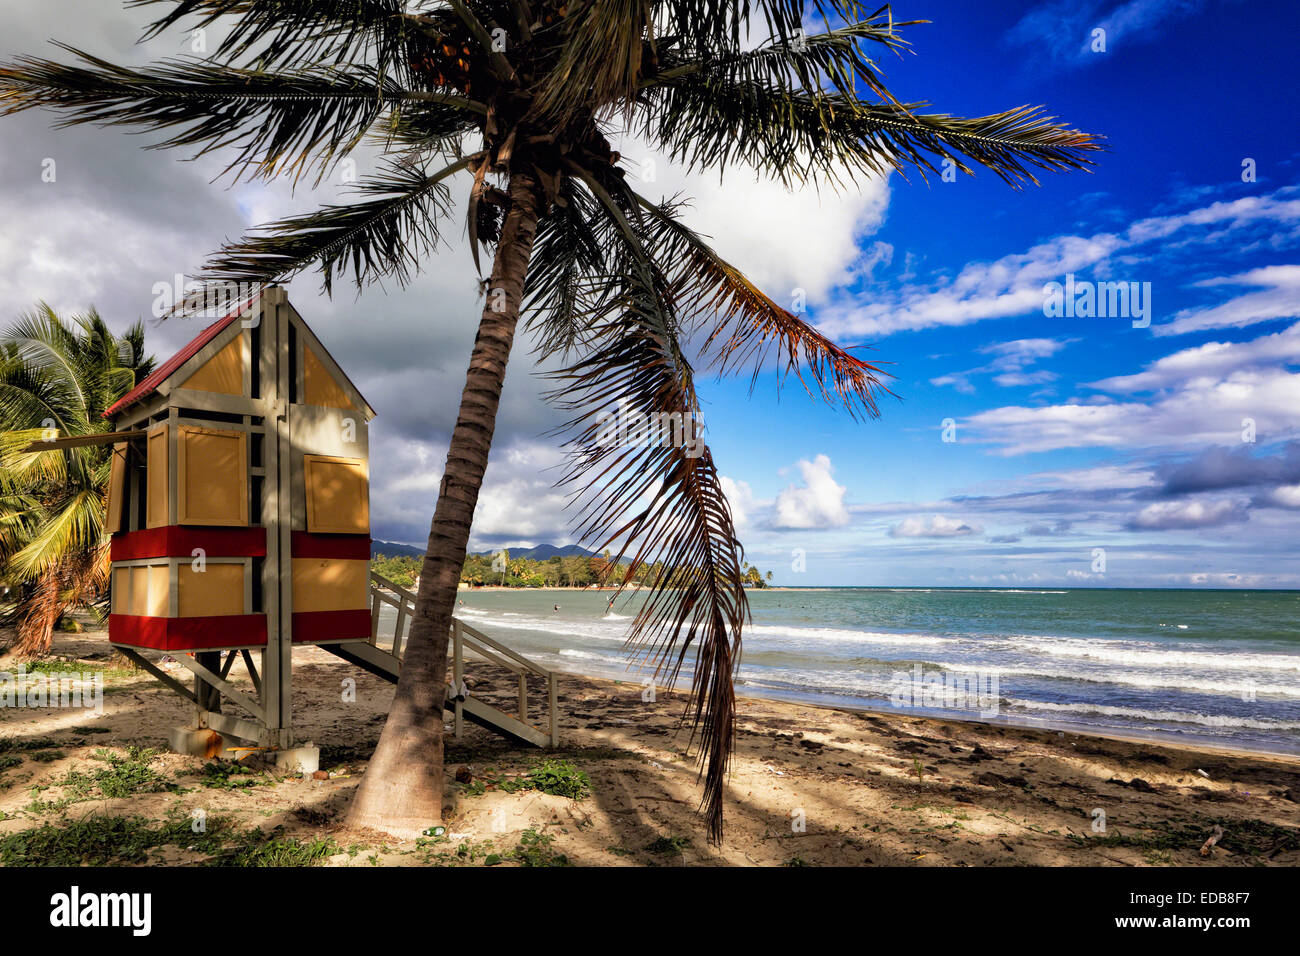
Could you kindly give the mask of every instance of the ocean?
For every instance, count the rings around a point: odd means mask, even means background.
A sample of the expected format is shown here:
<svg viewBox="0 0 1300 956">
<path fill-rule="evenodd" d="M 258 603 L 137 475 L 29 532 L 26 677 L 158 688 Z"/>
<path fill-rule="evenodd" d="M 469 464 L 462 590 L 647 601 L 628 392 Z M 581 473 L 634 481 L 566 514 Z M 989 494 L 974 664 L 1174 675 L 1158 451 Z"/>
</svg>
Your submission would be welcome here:
<svg viewBox="0 0 1300 956">
<path fill-rule="evenodd" d="M 886 588 L 810 588 L 750 592 L 752 622 L 745 630 L 738 693 L 818 704 L 969 719 L 1025 726 L 1199 743 L 1278 753 L 1300 754 L 1300 591 Z M 463 591 L 457 614 L 472 625 L 552 669 L 638 682 L 649 676 L 629 669 L 622 644 L 640 599 L 634 594 L 622 596 L 611 615 L 605 613 L 609 592 Z"/>
</svg>

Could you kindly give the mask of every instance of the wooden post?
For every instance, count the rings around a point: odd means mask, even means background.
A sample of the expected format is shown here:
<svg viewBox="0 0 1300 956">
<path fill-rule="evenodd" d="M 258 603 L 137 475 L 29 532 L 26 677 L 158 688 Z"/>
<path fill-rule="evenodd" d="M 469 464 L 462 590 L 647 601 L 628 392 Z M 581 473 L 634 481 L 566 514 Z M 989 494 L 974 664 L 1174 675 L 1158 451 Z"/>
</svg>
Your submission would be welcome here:
<svg viewBox="0 0 1300 956">
<path fill-rule="evenodd" d="M 452 636 L 453 648 L 453 693 L 459 696 L 463 681 L 462 631 L 459 619 L 453 618 Z M 454 709 L 454 734 L 456 739 L 461 739 L 463 728 L 463 705 L 461 700 L 456 699 Z"/>
<path fill-rule="evenodd" d="M 527 680 L 526 673 L 521 670 L 518 675 L 518 699 L 519 720 L 523 723 L 527 723 Z"/>
<path fill-rule="evenodd" d="M 393 647 L 392 651 L 394 656 L 400 657 L 403 643 L 402 638 L 403 627 L 406 616 L 406 601 L 403 595 L 398 595 L 398 605 L 396 615 L 396 621 L 394 635 Z"/>
<path fill-rule="evenodd" d="M 557 674 L 552 670 L 548 675 L 549 723 L 550 748 L 558 748 L 558 709 Z"/>
</svg>

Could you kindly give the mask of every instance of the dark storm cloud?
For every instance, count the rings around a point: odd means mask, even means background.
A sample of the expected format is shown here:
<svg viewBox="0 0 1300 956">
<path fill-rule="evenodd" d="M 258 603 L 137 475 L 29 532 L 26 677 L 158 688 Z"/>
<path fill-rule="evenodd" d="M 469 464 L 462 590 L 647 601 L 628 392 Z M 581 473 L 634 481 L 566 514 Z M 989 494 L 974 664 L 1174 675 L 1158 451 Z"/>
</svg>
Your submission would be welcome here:
<svg viewBox="0 0 1300 956">
<path fill-rule="evenodd" d="M 42 111 L 4 118 L 0 138 L 0 327 L 42 298 L 67 314 L 95 306 L 119 333 L 136 319 L 146 318 L 148 349 L 164 359 L 196 334 L 204 320 L 152 320 L 153 285 L 199 273 L 206 259 L 226 241 L 272 219 L 350 199 L 338 176 L 295 192 L 287 182 L 233 184 L 220 176 L 230 155 L 145 149 L 161 136 L 87 126 L 55 130 L 60 114 Z M 288 283 L 289 298 L 379 414 L 371 426 L 373 536 L 422 545 L 427 534 L 482 303 L 465 239 L 463 206 L 443 222 L 445 241 L 408 288 L 372 286 L 358 294 L 354 286 L 338 281 L 332 299 L 322 295 L 319 274 L 306 273 Z M 561 504 L 550 488 L 560 445 L 546 434 L 561 420 L 539 397 L 549 386 L 535 375 L 530 337 L 520 334 L 508 374 L 475 531 L 505 544 L 512 527 L 536 540 L 557 540 L 565 533 Z M 27 54 L 67 61 L 71 55 L 47 43 L 52 37 L 113 62 L 135 65 L 190 54 L 188 31 L 173 31 L 144 45 L 136 42 L 144 25 L 162 9 L 131 10 L 112 0 L 69 0 L 55 4 L 35 1 L 8 4 L 0 61 Z M 361 150 L 356 157 L 361 176 L 374 165 L 374 151 Z M 42 181 L 46 160 L 54 160 L 55 182 Z M 520 516 L 513 524 L 502 517 L 508 510 Z"/>
<path fill-rule="evenodd" d="M 1157 474 L 1164 479 L 1157 496 L 1177 496 L 1201 492 L 1246 488 L 1275 484 L 1293 484 L 1300 481 L 1300 441 L 1286 444 L 1276 455 L 1256 455 L 1251 445 L 1236 448 L 1216 447 L 1209 449 L 1187 462 L 1157 470 Z"/>
</svg>

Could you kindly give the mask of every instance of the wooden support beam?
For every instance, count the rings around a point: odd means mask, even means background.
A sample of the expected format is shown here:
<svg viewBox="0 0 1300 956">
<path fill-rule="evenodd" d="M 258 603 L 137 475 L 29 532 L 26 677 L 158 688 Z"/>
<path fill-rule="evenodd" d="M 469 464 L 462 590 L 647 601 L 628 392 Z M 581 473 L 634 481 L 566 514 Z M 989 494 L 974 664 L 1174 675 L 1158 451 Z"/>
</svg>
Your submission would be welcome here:
<svg viewBox="0 0 1300 956">
<path fill-rule="evenodd" d="M 130 430 L 126 431 L 98 433 L 78 436 L 67 436 L 46 441 L 42 440 L 34 441 L 22 449 L 23 452 L 35 452 L 90 445 L 115 444 L 145 437 L 146 430 Z"/>
<path fill-rule="evenodd" d="M 270 739 L 270 733 L 261 723 L 240 718 L 225 714 L 205 712 L 204 716 L 208 727 L 224 735 L 254 742 L 260 745 L 274 743 Z"/>
<path fill-rule="evenodd" d="M 183 654 L 177 660 L 192 671 L 197 678 L 223 694 L 231 700 L 248 711 L 261 721 L 265 721 L 265 713 L 263 709 L 249 698 L 245 694 L 195 659 L 192 659 Z"/>
<path fill-rule="evenodd" d="M 139 652 L 133 648 L 122 645 L 112 645 L 114 648 L 182 697 L 196 704 L 198 703 L 196 695 L 188 688 L 144 657 Z"/>
<path fill-rule="evenodd" d="M 252 657 L 251 652 L 247 649 L 243 649 L 239 652 L 242 656 L 256 692 L 260 700 L 262 692 L 262 687 L 260 677 Z"/>
</svg>

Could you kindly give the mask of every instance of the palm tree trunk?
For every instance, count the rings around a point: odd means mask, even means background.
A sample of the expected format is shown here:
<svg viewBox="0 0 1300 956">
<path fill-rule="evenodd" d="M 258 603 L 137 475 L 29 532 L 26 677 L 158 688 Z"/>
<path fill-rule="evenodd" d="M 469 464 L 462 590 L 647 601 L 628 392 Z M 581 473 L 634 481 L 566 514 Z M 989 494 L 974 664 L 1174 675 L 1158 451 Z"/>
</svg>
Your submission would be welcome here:
<svg viewBox="0 0 1300 956">
<path fill-rule="evenodd" d="M 464 565 L 473 516 L 487 463 L 507 364 L 520 311 L 523 287 L 539 216 L 537 185 L 532 176 L 514 171 L 509 182 L 510 206 L 502 227 L 485 304 L 450 445 L 417 590 L 414 613 L 393 705 L 347 818 L 348 826 L 377 830 L 408 839 L 441 820 L 443 784 L 443 713 L 449 633 L 459 579 Z"/>
</svg>

